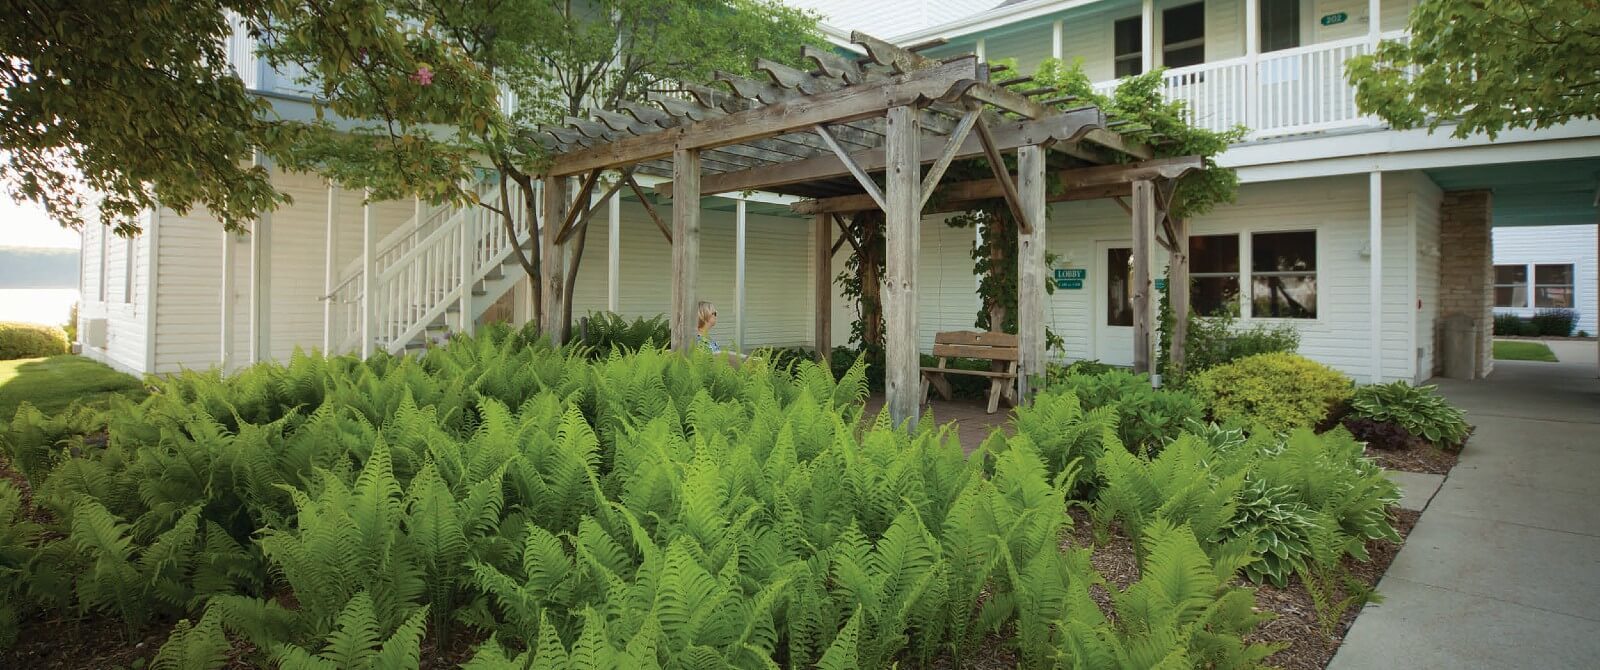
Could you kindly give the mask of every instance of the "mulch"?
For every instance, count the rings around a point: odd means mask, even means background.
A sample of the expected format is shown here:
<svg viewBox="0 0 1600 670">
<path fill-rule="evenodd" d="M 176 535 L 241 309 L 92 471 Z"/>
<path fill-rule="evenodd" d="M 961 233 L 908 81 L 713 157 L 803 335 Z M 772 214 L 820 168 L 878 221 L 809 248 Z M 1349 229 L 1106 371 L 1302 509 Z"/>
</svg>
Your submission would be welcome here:
<svg viewBox="0 0 1600 670">
<path fill-rule="evenodd" d="M 1437 474 L 1447 474 L 1459 461 L 1459 451 L 1452 451 L 1441 449 L 1430 444 L 1422 444 L 1405 449 L 1384 449 L 1367 446 L 1364 454 L 1385 469 L 1409 472 Z"/>
</svg>

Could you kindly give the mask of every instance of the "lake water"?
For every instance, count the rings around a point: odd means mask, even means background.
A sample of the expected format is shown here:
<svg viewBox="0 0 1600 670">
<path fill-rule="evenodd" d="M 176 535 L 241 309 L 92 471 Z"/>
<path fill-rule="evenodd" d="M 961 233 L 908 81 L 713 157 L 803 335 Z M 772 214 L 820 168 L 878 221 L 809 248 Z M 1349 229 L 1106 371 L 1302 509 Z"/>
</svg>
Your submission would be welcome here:
<svg viewBox="0 0 1600 670">
<path fill-rule="evenodd" d="M 57 325 L 63 325 L 69 317 L 71 308 L 79 299 L 79 291 L 75 289 L 0 289 L 0 321 L 7 321 Z"/>
</svg>

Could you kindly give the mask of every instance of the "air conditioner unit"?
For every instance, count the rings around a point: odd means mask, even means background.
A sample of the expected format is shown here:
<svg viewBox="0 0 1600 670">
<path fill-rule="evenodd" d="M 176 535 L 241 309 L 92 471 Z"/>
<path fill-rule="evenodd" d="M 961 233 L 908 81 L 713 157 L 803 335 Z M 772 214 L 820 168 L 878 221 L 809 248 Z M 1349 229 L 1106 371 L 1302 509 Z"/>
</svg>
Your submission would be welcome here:
<svg viewBox="0 0 1600 670">
<path fill-rule="evenodd" d="M 81 337 L 85 346 L 101 349 L 106 348 L 107 336 L 107 320 L 102 317 L 80 318 Z"/>
</svg>

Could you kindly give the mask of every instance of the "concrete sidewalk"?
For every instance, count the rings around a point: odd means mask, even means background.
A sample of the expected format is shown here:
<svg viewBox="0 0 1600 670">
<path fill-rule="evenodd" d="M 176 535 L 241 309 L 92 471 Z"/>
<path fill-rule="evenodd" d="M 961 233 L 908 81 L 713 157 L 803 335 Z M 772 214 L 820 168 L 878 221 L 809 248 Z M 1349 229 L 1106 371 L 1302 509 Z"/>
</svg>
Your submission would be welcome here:
<svg viewBox="0 0 1600 670">
<path fill-rule="evenodd" d="M 1384 602 L 1364 609 L 1329 667 L 1337 669 L 1394 668 L 1593 668 L 1600 662 L 1600 382 L 1592 365 L 1498 361 L 1488 381 L 1437 380 L 1441 391 L 1464 409 L 1477 428 L 1459 462 L 1431 502 L 1379 586 Z"/>
</svg>

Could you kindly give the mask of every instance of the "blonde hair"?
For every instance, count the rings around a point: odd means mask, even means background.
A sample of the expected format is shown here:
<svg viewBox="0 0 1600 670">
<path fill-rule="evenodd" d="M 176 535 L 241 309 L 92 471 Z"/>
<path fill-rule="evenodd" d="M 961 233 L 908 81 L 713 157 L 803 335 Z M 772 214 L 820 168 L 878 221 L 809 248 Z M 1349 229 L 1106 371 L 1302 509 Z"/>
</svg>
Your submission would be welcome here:
<svg viewBox="0 0 1600 670">
<path fill-rule="evenodd" d="M 697 307 L 697 327 L 704 327 L 709 320 L 716 316 L 716 308 L 711 302 L 703 301 L 699 301 Z"/>
</svg>

